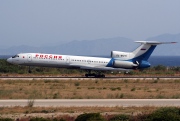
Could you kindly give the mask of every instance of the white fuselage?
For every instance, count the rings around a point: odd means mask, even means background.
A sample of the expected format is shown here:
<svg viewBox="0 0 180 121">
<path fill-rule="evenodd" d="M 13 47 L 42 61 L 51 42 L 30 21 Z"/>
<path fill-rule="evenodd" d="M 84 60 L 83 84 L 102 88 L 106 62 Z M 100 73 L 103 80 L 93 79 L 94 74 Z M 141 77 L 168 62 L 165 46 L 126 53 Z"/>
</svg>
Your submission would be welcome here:
<svg viewBox="0 0 180 121">
<path fill-rule="evenodd" d="M 35 53 L 21 53 L 7 59 L 8 62 L 14 64 L 30 66 L 39 66 L 48 67 L 67 68 L 76 68 L 90 70 L 99 70 L 97 71 L 106 70 L 114 70 L 133 69 L 139 69 L 146 68 L 150 67 L 150 62 L 149 64 L 148 59 L 156 47 L 156 45 L 163 44 L 165 44 L 163 42 L 149 41 L 138 41 L 137 42 L 142 44 L 136 49 L 132 52 L 128 52 L 114 51 L 111 52 L 111 58 L 95 57 L 82 56 L 62 55 L 53 54 Z M 175 42 L 171 42 L 169 43 L 173 43 Z"/>
<path fill-rule="evenodd" d="M 63 67 L 68 68 L 78 68 L 80 66 L 91 66 L 89 67 L 97 66 L 106 67 L 110 61 L 112 59 L 110 58 L 106 58 L 94 57 L 80 56 L 62 55 L 52 54 L 34 53 L 24 53 L 16 55 L 18 57 L 13 57 L 8 59 L 8 62 L 15 64 L 21 65 L 34 66 L 54 67 L 58 67 L 63 68 Z"/>
</svg>

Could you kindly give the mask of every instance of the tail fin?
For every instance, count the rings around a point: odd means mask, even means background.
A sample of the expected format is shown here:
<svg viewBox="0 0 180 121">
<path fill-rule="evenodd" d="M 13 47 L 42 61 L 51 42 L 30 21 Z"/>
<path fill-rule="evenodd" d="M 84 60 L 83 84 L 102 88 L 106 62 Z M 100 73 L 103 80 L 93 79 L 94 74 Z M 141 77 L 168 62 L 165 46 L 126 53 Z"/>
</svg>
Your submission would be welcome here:
<svg viewBox="0 0 180 121">
<path fill-rule="evenodd" d="M 150 63 L 147 61 L 152 53 L 156 47 L 157 45 L 162 44 L 166 44 L 177 43 L 175 42 L 165 42 L 149 41 L 136 41 L 137 43 L 141 43 L 141 45 L 135 50 L 131 53 L 132 61 L 133 63 L 137 65 L 135 68 L 145 68 L 150 67 Z"/>
<path fill-rule="evenodd" d="M 177 43 L 175 42 L 165 42 L 151 41 L 136 41 L 137 43 L 141 43 L 141 46 L 140 46 L 135 50 L 132 52 L 132 54 L 136 60 L 143 60 L 147 61 L 152 53 L 156 47 L 157 45 L 162 44 L 166 44 Z"/>
</svg>

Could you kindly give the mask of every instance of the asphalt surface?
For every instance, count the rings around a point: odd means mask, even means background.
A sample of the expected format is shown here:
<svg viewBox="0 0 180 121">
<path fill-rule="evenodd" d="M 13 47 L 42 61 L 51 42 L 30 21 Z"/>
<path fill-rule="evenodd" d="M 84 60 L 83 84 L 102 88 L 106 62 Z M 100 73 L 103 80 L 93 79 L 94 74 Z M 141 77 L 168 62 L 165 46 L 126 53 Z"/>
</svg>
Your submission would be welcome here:
<svg viewBox="0 0 180 121">
<path fill-rule="evenodd" d="M 49 79 L 47 80 L 51 79 L 49 80 L 56 79 L 66 79 L 64 80 L 71 79 L 76 79 L 74 80 L 79 79 L 98 79 L 93 77 L 92 78 L 78 77 L 73 77 L 69 76 L 71 77 L 67 77 L 61 76 L 63 77 L 51 76 L 21 76 L 23 77 L 15 76 L 17 77 L 13 76 L 0 76 L 0 79 L 6 80 L 9 79 L 13 80 L 18 79 L 22 80 L 25 79 L 31 80 L 36 79 Z M 180 76 L 123 76 L 119 77 L 115 76 L 116 77 L 110 76 L 109 77 L 101 78 L 97 78 L 100 79 L 180 79 Z"/>
<path fill-rule="evenodd" d="M 156 107 L 165 106 L 180 106 L 180 99 L 39 99 L 31 100 L 23 99 L 21 100 L 0 100 L 0 107 L 15 106 L 27 106 L 29 101 L 34 101 L 34 107 L 71 107 L 113 107 L 118 106 L 125 107 L 129 107 L 136 106 L 134 107 L 150 106 L 158 106 Z"/>
</svg>

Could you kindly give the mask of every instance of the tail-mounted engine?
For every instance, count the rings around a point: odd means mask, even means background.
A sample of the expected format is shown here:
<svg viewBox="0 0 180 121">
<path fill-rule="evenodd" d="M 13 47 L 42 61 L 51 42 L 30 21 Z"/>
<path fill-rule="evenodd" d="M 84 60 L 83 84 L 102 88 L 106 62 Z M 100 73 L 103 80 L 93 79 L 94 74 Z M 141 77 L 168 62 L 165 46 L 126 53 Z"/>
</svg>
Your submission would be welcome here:
<svg viewBox="0 0 180 121">
<path fill-rule="evenodd" d="M 139 67 L 138 66 L 138 64 L 136 63 L 131 62 L 127 61 L 115 60 L 113 62 L 113 67 L 116 68 L 122 68 L 131 69 Z"/>
<path fill-rule="evenodd" d="M 115 51 L 111 51 L 111 57 L 114 58 L 129 58 L 129 54 L 131 53 L 127 52 Z"/>
<path fill-rule="evenodd" d="M 119 58 L 119 60 L 114 59 L 116 60 L 113 61 L 113 67 L 116 68 L 123 68 L 130 69 L 137 68 L 139 64 L 138 62 L 136 63 L 135 61 L 135 63 L 128 61 L 124 61 L 127 60 L 128 60 L 131 55 L 131 53 L 127 52 L 115 51 L 111 51 L 111 57 L 113 58 Z"/>
<path fill-rule="evenodd" d="M 114 68 L 120 68 L 133 69 L 137 69 L 150 67 L 150 63 L 148 61 L 144 60 L 139 60 L 141 59 L 131 62 L 132 61 L 128 61 L 126 60 L 131 60 L 134 56 L 134 54 L 132 53 L 127 52 L 115 51 L 111 51 L 111 57 L 114 58 L 113 65 Z"/>
</svg>

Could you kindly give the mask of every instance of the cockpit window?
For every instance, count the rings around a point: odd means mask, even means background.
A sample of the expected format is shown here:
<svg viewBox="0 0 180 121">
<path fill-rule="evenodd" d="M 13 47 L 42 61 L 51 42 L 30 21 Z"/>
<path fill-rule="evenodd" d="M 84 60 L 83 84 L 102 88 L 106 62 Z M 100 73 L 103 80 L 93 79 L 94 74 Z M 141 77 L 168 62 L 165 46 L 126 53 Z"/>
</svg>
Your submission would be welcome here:
<svg viewBox="0 0 180 121">
<path fill-rule="evenodd" d="M 12 56 L 12 58 L 16 58 L 20 56 L 18 55 L 14 55 L 16 56 Z"/>
</svg>

